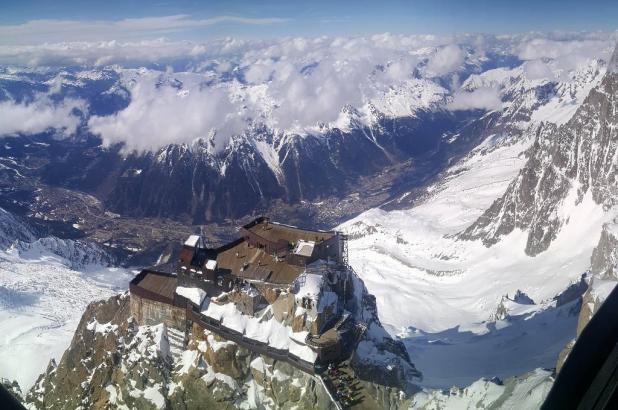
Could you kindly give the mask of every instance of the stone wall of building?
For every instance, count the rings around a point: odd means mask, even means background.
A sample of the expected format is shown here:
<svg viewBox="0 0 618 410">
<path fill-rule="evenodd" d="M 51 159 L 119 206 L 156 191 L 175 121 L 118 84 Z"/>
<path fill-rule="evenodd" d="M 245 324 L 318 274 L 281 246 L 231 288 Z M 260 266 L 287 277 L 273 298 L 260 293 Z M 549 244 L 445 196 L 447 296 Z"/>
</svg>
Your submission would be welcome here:
<svg viewBox="0 0 618 410">
<path fill-rule="evenodd" d="M 139 325 L 155 325 L 160 323 L 164 323 L 169 327 L 184 331 L 186 324 L 186 313 L 185 309 L 160 302 L 144 298 L 131 293 L 131 313 Z"/>
</svg>

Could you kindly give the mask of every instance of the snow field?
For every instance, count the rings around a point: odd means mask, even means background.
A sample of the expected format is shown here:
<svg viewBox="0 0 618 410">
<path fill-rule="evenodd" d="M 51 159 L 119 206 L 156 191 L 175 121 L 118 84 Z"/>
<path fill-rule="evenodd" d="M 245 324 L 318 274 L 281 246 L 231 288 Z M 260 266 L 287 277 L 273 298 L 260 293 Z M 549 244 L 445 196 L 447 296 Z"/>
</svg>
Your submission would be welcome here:
<svg viewBox="0 0 618 410">
<path fill-rule="evenodd" d="M 123 269 L 90 266 L 83 272 L 77 272 L 65 266 L 66 260 L 54 254 L 43 252 L 36 255 L 29 253 L 27 259 L 14 252 L 0 252 L 0 363 L 0 376 L 17 380 L 24 391 L 32 386 L 39 374 L 44 371 L 50 359 L 59 360 L 65 350 L 69 345 L 81 317 L 87 305 L 92 301 L 106 299 L 127 287 L 132 275 Z M 103 331 L 102 325 L 92 324 L 99 330 Z"/>
</svg>

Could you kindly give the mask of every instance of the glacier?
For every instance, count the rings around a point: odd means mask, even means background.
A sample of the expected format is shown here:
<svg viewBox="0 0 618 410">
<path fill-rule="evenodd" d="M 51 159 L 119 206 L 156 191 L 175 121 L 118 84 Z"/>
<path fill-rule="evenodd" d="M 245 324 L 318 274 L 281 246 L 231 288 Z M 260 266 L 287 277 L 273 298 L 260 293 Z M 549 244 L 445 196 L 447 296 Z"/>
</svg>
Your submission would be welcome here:
<svg viewBox="0 0 618 410">
<path fill-rule="evenodd" d="M 133 272 L 110 265 L 111 257 L 97 245 L 81 242 L 48 237 L 36 239 L 28 225 L 1 208 L 3 239 L 12 244 L 0 252 L 0 351 L 0 377 L 18 381 L 23 390 L 30 388 L 51 359 L 59 360 L 65 350 L 69 345 L 82 314 L 88 304 L 93 301 L 110 297 L 127 288 Z M 24 233 L 31 233 L 26 236 L 33 242 L 24 242 Z M 17 238 L 10 232 L 22 232 Z"/>
</svg>

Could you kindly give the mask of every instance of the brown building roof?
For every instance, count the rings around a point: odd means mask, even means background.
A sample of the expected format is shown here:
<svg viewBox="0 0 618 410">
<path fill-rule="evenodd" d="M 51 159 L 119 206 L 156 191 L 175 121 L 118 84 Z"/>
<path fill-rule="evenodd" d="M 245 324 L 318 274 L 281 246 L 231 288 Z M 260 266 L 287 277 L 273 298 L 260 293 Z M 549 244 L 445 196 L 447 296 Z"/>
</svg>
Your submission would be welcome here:
<svg viewBox="0 0 618 410">
<path fill-rule="evenodd" d="M 153 292 L 166 298 L 173 300 L 174 298 L 174 293 L 177 285 L 177 281 L 176 277 L 155 272 L 142 272 L 144 275 L 135 285 L 148 291 Z"/>
<path fill-rule="evenodd" d="M 289 243 L 295 243 L 300 240 L 320 242 L 332 238 L 337 233 L 330 231 L 316 231 L 303 229 L 287 225 L 271 222 L 266 218 L 262 217 L 244 226 L 244 228 L 272 242 L 277 242 L 281 240 L 284 240 Z"/>
<path fill-rule="evenodd" d="M 289 264 L 283 261 L 276 261 L 274 257 L 267 253 L 262 249 L 254 247 L 250 247 L 246 241 L 238 241 L 235 247 L 231 247 L 219 253 L 217 257 L 218 268 L 230 270 L 230 274 L 250 280 L 257 280 L 279 284 L 288 284 L 293 282 L 300 274 L 303 270 L 303 267 Z"/>
<path fill-rule="evenodd" d="M 272 222 L 267 217 L 261 217 L 242 227 L 244 231 L 241 238 L 216 249 L 206 248 L 194 248 L 190 246 L 184 246 L 181 252 L 177 269 L 183 266 L 201 269 L 208 260 L 216 260 L 216 271 L 227 273 L 243 279 L 284 285 L 292 283 L 303 271 L 303 260 L 307 260 L 312 256 L 314 243 L 318 244 L 335 236 L 337 232 L 317 231 L 308 230 Z M 287 254 L 294 250 L 292 244 L 299 245 L 299 241 L 306 244 L 305 253 Z M 292 262 L 288 256 L 297 256 Z M 274 257 L 275 252 L 279 258 Z M 283 260 L 288 257 L 288 261 Z"/>
</svg>

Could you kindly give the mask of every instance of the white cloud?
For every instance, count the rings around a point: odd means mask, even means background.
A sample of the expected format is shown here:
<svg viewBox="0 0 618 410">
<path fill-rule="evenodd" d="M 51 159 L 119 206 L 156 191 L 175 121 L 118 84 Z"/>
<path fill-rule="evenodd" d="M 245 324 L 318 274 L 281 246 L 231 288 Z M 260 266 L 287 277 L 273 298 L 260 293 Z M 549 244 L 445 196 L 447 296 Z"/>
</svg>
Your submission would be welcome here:
<svg viewBox="0 0 618 410">
<path fill-rule="evenodd" d="M 571 40 L 573 39 L 559 41 L 540 37 L 542 38 L 535 38 L 529 41 L 524 41 L 517 47 L 518 55 L 522 60 L 532 60 L 544 58 L 548 58 L 555 59 L 566 56 L 578 55 L 590 57 L 595 57 L 607 44 L 606 40 L 597 39 Z"/>
<path fill-rule="evenodd" d="M 266 81 L 270 78 L 273 73 L 273 68 L 271 64 L 261 62 L 257 62 L 249 66 L 245 74 L 245 78 L 248 82 L 258 84 Z"/>
<path fill-rule="evenodd" d="M 567 33 L 560 33 L 547 36 L 539 35 L 535 37 L 522 39 L 516 46 L 514 50 L 518 57 L 528 62 L 525 68 L 530 79 L 542 79 L 547 72 L 544 66 L 550 59 L 555 69 L 566 71 L 576 69 L 583 66 L 591 58 L 602 58 L 607 61 L 618 39 L 618 32 L 615 33 L 583 33 L 579 35 Z"/>
<path fill-rule="evenodd" d="M 131 42 L 108 41 L 104 42 L 78 42 L 45 44 L 33 46 L 0 46 L 0 61 L 10 64 L 33 67 L 48 66 L 89 65 L 100 66 L 112 64 L 126 65 L 131 64 L 145 64 L 176 59 L 180 58 L 185 59 L 200 58 L 209 51 L 205 49 L 201 49 L 193 43 L 185 42 L 170 42 L 162 39 L 145 41 Z"/>
<path fill-rule="evenodd" d="M 548 80 L 552 80 L 555 78 L 555 74 L 547 64 L 543 60 L 536 60 L 526 61 L 523 66 L 524 72 L 526 76 L 529 80 L 541 80 L 545 79 Z"/>
<path fill-rule="evenodd" d="M 266 25 L 282 23 L 288 19 L 276 18 L 251 18 L 225 15 L 202 19 L 195 19 L 187 15 L 170 15 L 168 16 L 133 18 L 114 21 L 106 20 L 89 21 L 44 19 L 38 20 L 33 20 L 17 25 L 0 25 L 0 43 L 5 45 L 47 43 L 51 42 L 74 41 L 88 41 L 136 38 L 183 30 L 207 27 L 222 23 L 232 23 L 246 25 Z"/>
<path fill-rule="evenodd" d="M 77 65 L 98 66 L 117 64 L 123 66 L 136 66 L 153 63 L 164 64 L 171 61 L 196 62 L 194 63 L 210 62 L 214 59 L 224 59 L 221 64 L 229 64 L 229 59 L 240 56 L 249 51 L 257 49 L 263 50 L 271 44 L 263 41 L 250 41 L 232 38 L 227 38 L 212 40 L 205 43 L 198 43 L 186 41 L 172 41 L 162 38 L 151 40 L 129 41 L 89 41 L 49 43 L 33 45 L 0 45 L 0 64 L 34 67 L 48 67 Z"/>
<path fill-rule="evenodd" d="M 430 59 L 427 65 L 428 70 L 435 75 L 440 76 L 454 71 L 461 66 L 465 58 L 465 52 L 457 45 L 450 44 L 438 50 Z"/>
<path fill-rule="evenodd" d="M 455 94 L 452 101 L 447 106 L 448 109 L 453 110 L 467 110 L 476 109 L 493 110 L 501 108 L 502 104 L 499 91 L 497 88 L 482 87 L 469 92 L 461 90 Z"/>
<path fill-rule="evenodd" d="M 59 103 L 52 102 L 46 94 L 38 94 L 33 101 L 18 103 L 11 101 L 0 102 L 0 135 L 32 134 L 39 133 L 52 129 L 65 136 L 72 135 L 75 131 L 81 120 L 78 113 L 73 110 L 85 112 L 87 107 L 84 101 L 73 99 L 65 99 Z"/>
<path fill-rule="evenodd" d="M 411 77 L 412 73 L 418 62 L 417 58 L 406 58 L 408 59 L 393 62 L 388 64 L 385 70 L 387 76 L 394 81 L 402 81 Z"/>
<path fill-rule="evenodd" d="M 195 139 L 208 137 L 212 132 L 216 133 L 217 149 L 222 149 L 229 136 L 242 134 L 251 121 L 266 123 L 270 128 L 301 131 L 320 122 L 328 123 L 337 119 L 343 106 L 347 104 L 358 106 L 363 104 L 365 94 L 372 95 L 377 91 L 368 88 L 372 82 L 370 75 L 373 67 L 368 60 L 361 64 L 331 58 L 325 58 L 310 69 L 302 70 L 308 65 L 303 61 L 290 61 L 284 60 L 249 64 L 245 73 L 248 86 L 235 82 L 203 86 L 204 75 L 200 73 L 187 73 L 165 74 L 183 81 L 183 93 L 169 86 L 156 86 L 161 80 L 159 73 L 151 71 L 134 79 L 135 85 L 130 89 L 131 99 L 129 106 L 115 115 L 102 117 L 92 117 L 88 123 L 90 130 L 102 136 L 106 143 L 126 141 L 128 149 L 149 150 L 171 142 L 190 142 Z"/>
<path fill-rule="evenodd" d="M 111 116 L 92 116 L 87 123 L 91 132 L 101 135 L 106 144 L 125 142 L 130 150 L 135 149 L 139 151 L 152 150 L 172 142 L 179 143 L 189 143 L 198 138 L 207 138 L 214 133 L 218 136 L 215 140 L 219 149 L 224 142 L 223 137 L 242 133 L 246 124 L 237 114 L 227 92 L 220 88 L 195 89 L 188 92 L 180 92 L 169 85 L 156 86 L 157 76 L 150 76 L 141 80 L 131 89 L 131 101 L 127 108 Z"/>
<path fill-rule="evenodd" d="M 391 87 L 410 79 L 420 57 L 400 46 L 408 40 L 404 37 L 383 36 L 378 38 L 319 38 L 315 39 L 291 38 L 271 42 L 249 43 L 230 41 L 205 45 L 201 52 L 213 57 L 208 64 L 194 64 L 207 72 L 172 73 L 171 77 L 180 78 L 188 94 L 183 97 L 177 96 L 177 90 L 167 87 L 155 87 L 157 72 L 151 72 L 152 77 L 135 79 L 137 85 L 131 89 L 131 102 L 127 108 L 112 117 L 92 117 L 88 123 L 91 130 L 101 135 L 107 143 L 126 141 L 129 149 L 145 150 L 155 148 L 169 142 L 189 142 L 196 138 L 208 136 L 211 131 L 216 132 L 218 149 L 232 135 L 241 133 L 250 122 L 263 123 L 272 128 L 300 132 L 319 123 L 328 123 L 337 120 L 343 107 L 348 104 L 359 107 Z M 233 81 L 204 87 L 205 77 L 218 76 L 235 66 L 243 75 L 246 85 Z M 160 52 L 169 48 L 165 42 L 161 42 Z M 377 70 L 378 64 L 385 67 L 384 72 Z M 437 40 L 431 39 L 428 43 L 435 44 Z"/>
<path fill-rule="evenodd" d="M 10 64 L 35 66 L 84 64 L 89 65 L 117 64 L 126 87 L 132 84 L 130 105 L 115 115 L 89 118 L 89 127 L 108 143 L 127 141 L 127 149 L 149 150 L 174 142 L 190 142 L 196 138 L 216 134 L 217 148 L 221 149 L 231 135 L 240 134 L 251 124 L 263 124 L 273 129 L 300 132 L 315 130 L 318 123 L 338 123 L 343 106 L 352 105 L 368 118 L 368 102 L 393 111 L 394 115 L 408 115 L 417 103 L 428 109 L 434 104 L 442 104 L 446 90 L 433 77 L 450 74 L 454 91 L 466 79 L 463 67 L 480 67 L 489 52 L 527 58 L 524 69 L 530 78 L 541 78 L 552 73 L 558 63 L 554 59 L 549 74 L 545 69 L 545 59 L 537 59 L 543 46 L 539 39 L 550 41 L 584 41 L 579 38 L 545 38 L 541 35 L 505 36 L 474 35 L 450 36 L 411 36 L 383 34 L 369 37 L 345 37 L 291 38 L 251 41 L 228 38 L 199 43 L 162 40 L 126 42 L 111 41 L 47 44 L 35 46 L 0 46 L 0 61 Z M 491 88 L 481 88 L 472 92 L 456 91 L 447 109 L 498 109 L 501 105 L 498 91 Z M 154 63 L 162 67 L 174 66 L 179 72 L 146 70 L 147 75 L 138 76 L 123 67 Z M 600 49 L 585 52 L 598 57 L 613 45 L 613 34 L 599 35 L 593 38 L 585 37 L 585 41 L 598 41 Z M 573 56 L 566 51 L 554 54 L 560 65 L 569 59 L 578 60 L 581 46 L 572 46 Z M 183 92 L 168 86 L 155 86 L 164 78 L 181 80 Z"/>
<path fill-rule="evenodd" d="M 452 36 L 417 35 L 395 35 L 386 33 L 369 37 L 354 37 L 282 38 L 270 40 L 246 40 L 235 38 L 215 39 L 200 43 L 185 41 L 171 41 L 163 39 L 54 42 L 24 45 L 2 44 L 3 35 L 0 35 L 0 61 L 4 64 L 43 66 L 82 64 L 91 65 L 164 63 L 169 60 L 181 59 L 185 61 L 201 62 L 211 58 L 226 62 L 230 59 L 245 59 L 247 64 L 275 59 L 315 61 L 327 56 L 360 60 L 369 60 L 386 65 L 394 63 L 393 69 L 409 60 L 413 62 L 427 60 L 427 68 L 435 75 L 441 75 L 457 69 L 467 57 L 464 49 L 472 49 L 480 59 L 486 51 L 513 55 L 525 60 L 531 60 L 554 56 L 558 58 L 576 55 L 590 57 L 609 56 L 618 36 L 612 33 L 599 33 L 594 37 L 584 41 L 578 37 L 568 36 L 564 39 L 550 39 L 544 34 L 513 36 L 468 35 Z M 560 44 L 561 52 L 545 53 L 544 49 L 553 47 L 553 43 Z M 570 41 L 578 44 L 569 46 Z"/>
<path fill-rule="evenodd" d="M 370 37 L 346 38 L 342 37 L 294 38 L 284 38 L 269 40 L 246 40 L 235 38 L 220 38 L 201 43 L 186 41 L 170 41 L 162 38 L 145 40 L 73 41 L 50 42 L 41 44 L 3 44 L 0 40 L 0 61 L 4 64 L 10 64 L 36 66 L 47 66 L 81 64 L 89 65 L 126 64 L 144 64 L 179 59 L 201 62 L 207 59 L 220 59 L 224 60 L 240 58 L 249 63 L 283 58 L 289 61 L 305 60 L 309 62 L 321 59 L 325 56 L 362 60 L 370 59 L 382 63 L 403 59 L 422 58 L 429 56 L 424 47 L 440 47 L 458 41 L 457 37 L 411 36 L 384 34 Z"/>
</svg>

